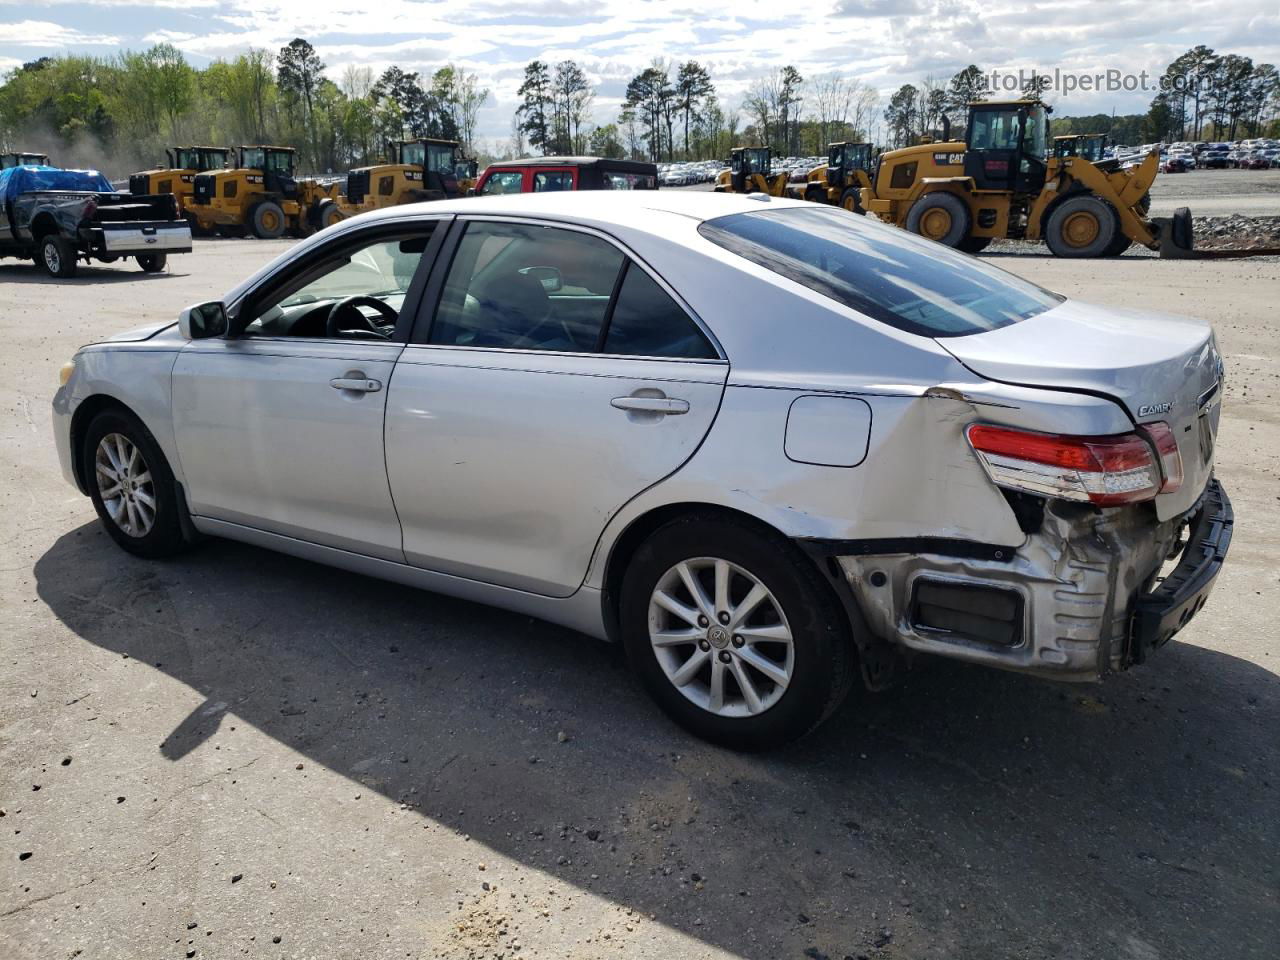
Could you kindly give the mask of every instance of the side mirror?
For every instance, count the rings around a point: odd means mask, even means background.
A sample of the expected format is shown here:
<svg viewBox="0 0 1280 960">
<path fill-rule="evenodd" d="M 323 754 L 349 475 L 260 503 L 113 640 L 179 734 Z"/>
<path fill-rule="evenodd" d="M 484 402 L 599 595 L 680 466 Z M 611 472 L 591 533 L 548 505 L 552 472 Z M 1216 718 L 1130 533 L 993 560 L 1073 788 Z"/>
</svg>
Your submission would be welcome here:
<svg viewBox="0 0 1280 960">
<path fill-rule="evenodd" d="M 547 266 L 531 266 L 520 270 L 519 273 L 535 278 L 540 282 L 547 293 L 554 293 L 560 291 L 563 287 L 563 279 L 561 271 L 557 267 Z"/>
<path fill-rule="evenodd" d="M 188 307 L 181 312 L 178 320 L 180 332 L 185 339 L 194 340 L 223 336 L 228 331 L 228 320 L 225 306 L 220 300 Z"/>
</svg>

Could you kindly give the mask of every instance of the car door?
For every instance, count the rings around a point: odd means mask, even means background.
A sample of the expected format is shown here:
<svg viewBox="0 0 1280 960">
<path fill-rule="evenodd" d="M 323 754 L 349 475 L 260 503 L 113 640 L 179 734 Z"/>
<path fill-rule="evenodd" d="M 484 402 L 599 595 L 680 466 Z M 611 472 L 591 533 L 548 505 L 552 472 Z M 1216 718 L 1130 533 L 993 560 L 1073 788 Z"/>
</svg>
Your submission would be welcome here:
<svg viewBox="0 0 1280 960">
<path fill-rule="evenodd" d="M 695 452 L 716 415 L 729 368 L 710 336 L 654 274 L 607 237 L 589 230 L 512 220 L 459 218 L 430 286 L 440 293 L 426 299 L 412 340 L 399 359 L 388 397 L 386 443 L 388 472 L 404 533 L 406 561 L 428 569 L 552 596 L 570 596 L 581 584 L 598 537 L 611 516 L 630 499 L 676 470 Z"/>
<path fill-rule="evenodd" d="M 346 233 L 313 250 L 231 306 L 235 336 L 193 341 L 182 350 L 173 371 L 174 423 L 186 494 L 193 514 L 402 563 L 400 528 L 387 482 L 383 452 L 383 421 L 391 373 L 409 332 L 434 251 L 443 237 L 442 219 L 426 218 L 379 225 L 354 234 Z M 361 305 L 338 305 L 355 296 L 370 298 Z"/>
</svg>

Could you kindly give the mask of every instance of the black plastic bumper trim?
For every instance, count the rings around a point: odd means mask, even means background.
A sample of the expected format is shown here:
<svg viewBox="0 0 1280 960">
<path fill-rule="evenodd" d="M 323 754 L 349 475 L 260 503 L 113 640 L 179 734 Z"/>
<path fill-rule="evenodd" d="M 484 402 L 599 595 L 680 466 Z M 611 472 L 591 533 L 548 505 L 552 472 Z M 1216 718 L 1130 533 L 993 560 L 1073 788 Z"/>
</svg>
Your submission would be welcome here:
<svg viewBox="0 0 1280 960">
<path fill-rule="evenodd" d="M 907 554 L 929 554 L 971 559 L 1011 562 L 1015 554 L 1017 547 L 995 545 L 959 539 L 928 537 L 888 538 L 846 540 L 813 538 L 799 538 L 795 541 L 805 550 L 821 556 L 865 556 Z"/>
<path fill-rule="evenodd" d="M 1232 536 L 1234 516 L 1230 501 L 1219 482 L 1211 478 L 1200 509 L 1191 521 L 1188 542 L 1178 564 L 1156 589 L 1140 598 L 1135 605 L 1130 626 L 1126 665 L 1143 663 L 1149 652 L 1161 646 L 1187 624 L 1204 605 L 1225 560 Z"/>
</svg>

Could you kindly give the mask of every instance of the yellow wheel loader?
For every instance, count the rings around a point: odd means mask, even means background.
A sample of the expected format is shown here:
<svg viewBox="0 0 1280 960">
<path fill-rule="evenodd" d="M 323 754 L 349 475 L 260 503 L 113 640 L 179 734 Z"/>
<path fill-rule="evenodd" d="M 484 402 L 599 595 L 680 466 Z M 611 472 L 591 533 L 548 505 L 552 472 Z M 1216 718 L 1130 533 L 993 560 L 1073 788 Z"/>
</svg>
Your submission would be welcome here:
<svg viewBox="0 0 1280 960">
<path fill-rule="evenodd" d="M 1080 157 L 1092 163 L 1103 163 L 1107 137 L 1101 134 L 1078 134 L 1072 135 L 1057 136 L 1053 138 L 1054 158 L 1061 160 L 1068 157 Z"/>
<path fill-rule="evenodd" d="M 1165 242 L 1189 250 L 1191 243 L 1191 214 L 1183 207 L 1165 224 L 1147 219 L 1148 192 L 1157 174 L 1158 156 L 1154 151 L 1134 170 L 1124 171 L 1111 161 L 1094 163 L 1079 155 L 1049 156 L 1047 106 L 1034 100 L 971 103 L 966 139 L 952 140 L 944 122 L 943 140 L 881 154 L 872 186 L 861 191 L 862 206 L 881 219 L 966 252 L 978 252 L 998 237 L 1046 242 L 1053 254 L 1064 257 L 1116 256 L 1135 242 L 1156 250 Z"/>
<path fill-rule="evenodd" d="M 347 175 L 346 198 L 340 205 L 342 215 L 349 216 L 394 205 L 431 200 L 456 198 L 463 195 L 457 173 L 459 142 L 427 138 L 412 139 L 393 143 L 394 162 L 351 170 Z"/>
<path fill-rule="evenodd" d="M 196 175 L 187 212 L 203 231 L 215 230 L 227 235 L 242 236 L 248 233 L 263 239 L 279 238 L 287 231 L 297 236 L 306 236 L 343 218 L 337 203 L 341 197 L 338 182 L 325 183 L 315 178 L 296 178 L 294 171 L 295 149 L 287 147 L 258 145 L 239 147 L 235 167 Z"/>
<path fill-rule="evenodd" d="M 49 166 L 49 156 L 44 154 L 26 152 L 0 153 L 0 170 L 19 166 L 32 165 Z"/>
<path fill-rule="evenodd" d="M 771 175 L 771 150 L 766 147 L 738 147 L 731 150 L 729 169 L 720 173 L 714 188 L 715 192 L 738 193 L 760 193 L 780 197 L 785 195 L 789 176 L 785 172 L 775 175 Z"/>
<path fill-rule="evenodd" d="M 827 163 L 810 171 L 804 184 L 791 184 L 789 191 L 794 198 L 840 206 L 849 212 L 864 213 L 860 199 L 861 189 L 871 187 L 872 144 L 862 142 L 840 142 L 828 144 Z"/>
<path fill-rule="evenodd" d="M 229 147 L 188 146 L 165 149 L 168 166 L 135 173 L 129 177 L 129 192 L 134 195 L 172 194 L 176 197 L 180 214 L 189 217 L 194 233 L 199 234 L 199 227 L 187 210 L 194 188 L 195 177 L 202 173 L 227 168 L 234 153 Z"/>
<path fill-rule="evenodd" d="M 470 197 L 473 193 L 478 179 L 478 160 L 474 158 L 460 158 L 455 163 L 455 174 L 461 195 Z"/>
</svg>

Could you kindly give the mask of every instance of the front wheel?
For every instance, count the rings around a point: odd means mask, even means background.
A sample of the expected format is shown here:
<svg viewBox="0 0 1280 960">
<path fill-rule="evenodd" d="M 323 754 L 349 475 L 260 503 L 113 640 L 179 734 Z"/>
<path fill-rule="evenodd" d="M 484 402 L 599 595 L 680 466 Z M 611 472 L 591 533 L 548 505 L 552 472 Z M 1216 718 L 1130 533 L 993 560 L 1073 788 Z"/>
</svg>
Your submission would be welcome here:
<svg viewBox="0 0 1280 960">
<path fill-rule="evenodd" d="M 671 522 L 653 533 L 634 555 L 624 576 L 619 617 L 628 659 L 655 700 L 676 721 L 700 737 L 738 749 L 753 750 L 776 746 L 804 735 L 831 713 L 846 695 L 854 675 L 855 657 L 842 611 L 810 560 L 783 537 L 768 535 L 746 522 L 696 515 Z"/>
<path fill-rule="evenodd" d="M 908 214 L 906 224 L 907 230 L 955 249 L 969 235 L 971 219 L 968 207 L 958 195 L 944 191 L 937 191 L 925 195 L 913 204 Z"/>
<path fill-rule="evenodd" d="M 118 545 L 128 552 L 145 557 L 164 557 L 178 552 L 186 546 L 180 516 L 181 502 L 173 475 L 162 452 L 151 434 L 138 419 L 122 410 L 107 410 L 94 417 L 84 435 L 82 462 L 93 505 L 106 531 Z"/>
<path fill-rule="evenodd" d="M 74 246 L 71 242 L 56 234 L 50 234 L 41 239 L 37 261 L 50 276 L 57 278 L 73 278 L 77 271 L 77 254 Z"/>
<path fill-rule="evenodd" d="M 860 214 L 866 214 L 861 205 L 860 190 L 856 187 L 850 187 L 845 189 L 841 196 L 839 205 L 843 209 L 849 212 Z"/>
<path fill-rule="evenodd" d="M 136 257 L 139 266 L 144 272 L 153 273 L 162 271 L 165 267 L 167 263 L 167 254 L 163 253 L 157 253 L 155 254 L 143 254 Z"/>
<path fill-rule="evenodd" d="M 1049 216 L 1045 231 L 1045 240 L 1054 256 L 1069 258 L 1089 258 L 1102 257 L 1111 248 L 1120 229 L 1118 215 L 1109 203 L 1091 194 L 1084 194 L 1063 200 Z"/>
</svg>

